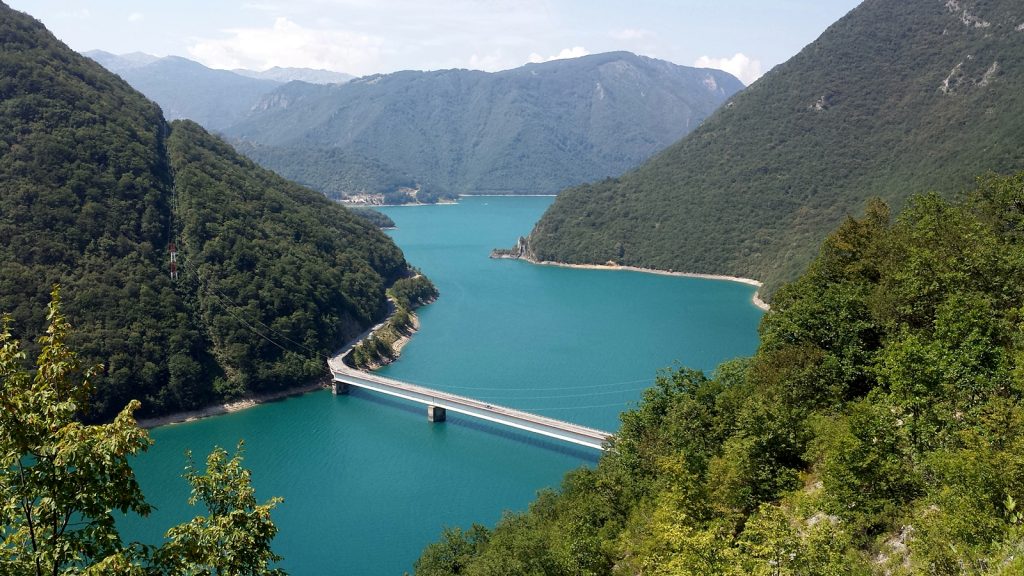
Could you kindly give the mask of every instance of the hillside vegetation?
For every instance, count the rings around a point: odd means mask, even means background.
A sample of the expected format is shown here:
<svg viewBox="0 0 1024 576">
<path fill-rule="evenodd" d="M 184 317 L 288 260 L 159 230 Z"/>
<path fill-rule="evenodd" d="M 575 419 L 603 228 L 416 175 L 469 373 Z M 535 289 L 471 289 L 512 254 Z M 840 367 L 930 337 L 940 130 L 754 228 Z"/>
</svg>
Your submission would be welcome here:
<svg viewBox="0 0 1024 576">
<path fill-rule="evenodd" d="M 544 491 L 525 513 L 509 514 L 494 528 L 450 529 L 424 552 L 416 566 L 416 575 L 628 575 L 1017 574 L 1024 572 L 1024 335 L 1024 175 L 1007 178 L 988 177 L 964 202 L 953 204 L 934 194 L 913 197 L 894 223 L 881 200 L 870 201 L 865 217 L 847 220 L 827 238 L 806 274 L 780 290 L 760 328 L 761 344 L 755 356 L 722 364 L 711 376 L 684 368 L 663 372 L 637 408 L 623 414 L 620 431 L 596 468 L 570 472 L 558 492 Z"/>
<path fill-rule="evenodd" d="M 385 167 L 398 167 L 413 178 L 417 186 L 434 194 L 517 193 L 554 193 L 566 186 L 618 174 L 633 167 L 689 132 L 743 84 L 722 71 L 690 68 L 622 52 L 537 64 L 495 73 L 465 70 L 409 71 L 360 78 L 341 85 L 323 87 L 293 82 L 264 97 L 249 117 L 224 131 L 231 137 L 263 146 L 257 157 L 264 165 L 331 195 L 350 195 L 350 190 L 373 189 L 374 185 L 337 180 L 331 158 L 336 153 L 365 156 Z"/>
<path fill-rule="evenodd" d="M 31 346 L 42 329 L 51 286 L 63 286 L 65 312 L 75 328 L 71 341 L 86 363 L 105 363 L 88 418 L 105 419 L 117 413 L 131 399 L 142 399 L 141 417 L 191 408 L 246 392 L 291 387 L 323 372 L 323 357 L 385 314 L 385 288 L 408 270 L 401 251 L 372 225 L 323 197 L 259 168 L 191 122 L 165 123 L 158 108 L 114 75 L 59 43 L 39 22 L 0 3 L 0 183 L 0 310 L 12 314 L 11 330 Z M 180 278 L 170 279 L 168 244 L 177 241 Z"/>
<path fill-rule="evenodd" d="M 370 370 L 397 360 L 400 351 L 396 349 L 396 343 L 415 332 L 418 326 L 413 310 L 434 301 L 439 296 L 439 292 L 429 279 L 421 275 L 397 280 L 388 291 L 388 296 L 395 309 L 388 319 L 368 337 L 363 340 L 352 349 L 350 354 L 345 360 L 357 369 Z"/>
<path fill-rule="evenodd" d="M 528 239 L 535 258 L 573 263 L 606 263 L 692 272 L 729 274 L 765 280 L 769 293 L 804 269 L 825 234 L 874 195 L 900 210 L 912 193 L 934 190 L 948 198 L 971 188 L 971 176 L 989 170 L 1007 174 L 1024 168 L 1024 6 L 1016 0 L 866 0 L 793 58 L 774 69 L 730 101 L 692 133 L 633 172 L 564 191 L 539 222 Z"/>
<path fill-rule="evenodd" d="M 371 208 L 359 207 L 349 208 L 353 214 L 369 222 L 375 226 L 384 229 L 396 227 L 396 223 L 386 214 L 377 210 Z"/>
<path fill-rule="evenodd" d="M 198 315 L 208 334 L 228 388 L 217 392 L 268 391 L 297 384 L 324 375 L 326 354 L 384 315 L 386 308 L 385 287 L 406 273 L 407 266 L 400 250 L 371 223 L 348 212 L 320 194 L 285 181 L 234 152 L 232 148 L 190 121 L 176 121 L 166 144 L 174 177 L 183 264 L 188 276 L 183 285 L 196 291 Z"/>
<path fill-rule="evenodd" d="M 359 152 L 341 149 L 292 146 L 276 147 L 255 144 L 244 140 L 231 140 L 236 149 L 262 166 L 275 171 L 289 180 L 314 189 L 335 200 L 371 195 L 381 197 L 381 203 L 391 204 L 403 202 L 384 202 L 384 196 L 396 194 L 401 189 L 415 189 L 418 185 L 414 177 L 396 168 L 386 165 Z"/>
</svg>

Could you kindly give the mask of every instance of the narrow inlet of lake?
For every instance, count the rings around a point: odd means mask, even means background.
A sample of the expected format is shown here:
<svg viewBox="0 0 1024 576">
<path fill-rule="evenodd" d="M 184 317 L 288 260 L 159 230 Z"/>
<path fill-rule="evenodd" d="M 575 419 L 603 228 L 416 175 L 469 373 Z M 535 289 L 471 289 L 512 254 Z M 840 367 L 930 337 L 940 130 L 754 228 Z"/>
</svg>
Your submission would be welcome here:
<svg viewBox="0 0 1024 576">
<path fill-rule="evenodd" d="M 618 413 L 635 406 L 660 369 L 680 365 L 711 371 L 721 361 L 755 352 L 761 311 L 750 302 L 755 288 L 744 284 L 627 272 L 569 269 L 488 258 L 491 248 L 511 245 L 528 231 L 554 198 L 468 197 L 453 205 L 382 208 L 399 226 L 391 234 L 410 261 L 434 281 L 442 295 L 437 302 L 419 311 L 421 329 L 403 351 L 401 360 L 381 370 L 387 376 L 610 431 L 618 429 Z M 203 512 L 187 506 L 188 487 L 182 477 L 185 450 L 191 450 L 199 464 L 214 444 L 230 448 L 243 438 L 259 499 L 286 498 L 273 515 L 280 531 L 273 548 L 285 558 L 281 565 L 295 576 L 333 574 L 394 576 L 410 570 L 422 547 L 437 539 L 445 526 L 493 525 L 505 510 L 524 510 L 539 488 L 556 487 L 564 473 L 578 466 L 593 466 L 598 452 L 516 432 L 452 414 L 445 424 L 428 424 L 424 407 L 357 390 L 344 397 L 318 392 L 211 419 L 152 430 L 156 445 L 134 463 L 144 492 L 158 510 L 148 519 L 127 518 L 119 523 L 126 537 L 156 544 L 168 527 Z"/>
</svg>

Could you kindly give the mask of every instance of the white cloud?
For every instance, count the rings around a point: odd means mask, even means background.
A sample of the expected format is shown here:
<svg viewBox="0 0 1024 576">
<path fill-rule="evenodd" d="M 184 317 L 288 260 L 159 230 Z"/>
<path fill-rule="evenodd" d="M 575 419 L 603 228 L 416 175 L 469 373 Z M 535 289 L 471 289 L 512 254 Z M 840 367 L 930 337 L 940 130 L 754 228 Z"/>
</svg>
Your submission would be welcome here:
<svg viewBox="0 0 1024 576">
<path fill-rule="evenodd" d="M 725 71 L 739 78 L 744 84 L 749 85 L 763 75 L 761 63 L 759 60 L 753 60 L 742 53 L 737 53 L 730 58 L 712 58 L 708 56 L 702 56 L 695 61 L 693 66 L 703 68 L 712 68 Z"/>
<path fill-rule="evenodd" d="M 590 53 L 582 46 L 574 46 L 576 47 L 562 49 L 557 55 L 546 57 L 546 58 L 537 53 L 532 53 L 529 57 L 529 62 L 534 63 L 538 63 L 547 62 L 555 60 L 574 58 L 585 56 Z"/>
<path fill-rule="evenodd" d="M 204 64 L 214 68 L 247 68 L 261 70 L 276 66 L 325 69 L 360 75 L 379 71 L 379 60 L 382 41 L 379 37 L 349 31 L 304 27 L 284 17 L 278 17 L 271 28 L 224 29 L 225 39 L 197 39 L 188 49 L 190 55 Z"/>
<path fill-rule="evenodd" d="M 133 12 L 128 16 L 128 20 L 131 22 L 138 22 L 143 20 L 144 19 L 144 15 L 142 13 L 138 12 Z"/>
</svg>

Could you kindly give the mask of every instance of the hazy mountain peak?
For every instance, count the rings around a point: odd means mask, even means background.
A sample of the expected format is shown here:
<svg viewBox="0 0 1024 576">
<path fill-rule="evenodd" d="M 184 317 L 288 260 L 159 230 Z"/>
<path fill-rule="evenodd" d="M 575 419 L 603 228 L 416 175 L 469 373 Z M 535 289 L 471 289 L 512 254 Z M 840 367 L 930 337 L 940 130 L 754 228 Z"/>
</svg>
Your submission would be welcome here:
<svg viewBox="0 0 1024 576">
<path fill-rule="evenodd" d="M 280 82 L 300 81 L 313 84 L 335 84 L 344 83 L 352 80 L 354 76 L 344 73 L 321 69 L 313 69 L 289 67 L 275 67 L 262 71 L 257 71 L 245 69 L 235 69 L 231 71 L 247 77 L 272 80 Z"/>
<path fill-rule="evenodd" d="M 101 50 L 94 50 L 83 53 L 84 55 L 99 63 L 106 68 L 116 73 L 125 69 L 137 68 L 147 66 L 161 59 L 159 57 L 141 52 L 135 52 L 119 55 Z"/>
</svg>

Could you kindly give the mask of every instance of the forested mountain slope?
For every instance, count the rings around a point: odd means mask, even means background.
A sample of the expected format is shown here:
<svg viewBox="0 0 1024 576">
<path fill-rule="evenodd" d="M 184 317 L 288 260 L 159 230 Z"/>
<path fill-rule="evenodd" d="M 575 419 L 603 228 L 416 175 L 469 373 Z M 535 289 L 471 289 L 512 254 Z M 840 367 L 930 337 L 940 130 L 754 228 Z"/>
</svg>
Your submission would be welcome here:
<svg viewBox="0 0 1024 576">
<path fill-rule="evenodd" d="M 493 529 L 447 530 L 441 540 L 427 548 L 416 566 L 416 576 L 543 574 L 547 576 L 850 575 L 969 574 L 1010 576 L 1024 573 L 1024 348 L 1021 307 L 1024 297 L 1024 175 L 987 179 L 965 202 L 951 203 L 934 194 L 914 197 L 894 223 L 884 203 L 872 201 L 864 218 L 846 220 L 827 240 L 803 277 L 781 289 L 760 327 L 761 344 L 755 357 L 724 363 L 711 376 L 681 368 L 662 373 L 637 408 L 623 414 L 621 429 L 595 469 L 583 468 L 566 476 L 559 492 L 543 492 L 526 513 L 509 514 Z"/>
<path fill-rule="evenodd" d="M 303 181 L 331 195 L 346 193 L 331 182 L 332 165 L 324 153 L 319 178 L 310 163 L 299 165 L 287 155 L 287 149 L 327 149 L 364 155 L 387 167 L 397 167 L 411 175 L 422 188 L 435 193 L 554 193 L 568 185 L 623 173 L 691 130 L 743 85 L 732 76 L 718 70 L 694 69 L 622 52 L 530 65 L 497 73 L 463 70 L 424 72 L 410 71 L 364 77 L 336 87 L 291 83 L 268 95 L 246 120 L 225 130 L 228 136 L 282 151 L 279 156 L 261 155 L 261 163 L 291 178 L 301 169 Z"/>
<path fill-rule="evenodd" d="M 69 50 L 29 16 L 0 5 L 0 173 L 0 311 L 11 313 L 12 330 L 30 344 L 42 328 L 51 285 L 61 283 L 65 311 L 75 328 L 73 344 L 89 362 L 106 362 L 90 418 L 106 418 L 134 397 L 144 401 L 140 417 L 196 406 L 247 391 L 275 389 L 302 383 L 323 370 L 323 356 L 385 312 L 385 285 L 407 272 L 401 251 L 373 226 L 324 198 L 262 170 L 192 123 L 166 124 L 158 107 L 98 64 Z M 170 279 L 168 244 L 177 241 L 180 277 Z"/>
<path fill-rule="evenodd" d="M 198 294 L 197 308 L 232 392 L 280 389 L 283 381 L 299 382 L 325 375 L 325 356 L 383 316 L 386 310 L 385 287 L 408 271 L 402 253 L 376 226 L 319 194 L 284 180 L 235 152 L 230 146 L 190 121 L 175 121 L 167 145 L 174 181 L 182 252 L 189 285 Z"/>
<path fill-rule="evenodd" d="M 528 243 L 535 258 L 576 263 L 615 263 L 690 272 L 733 274 L 767 281 L 770 289 L 795 276 L 806 266 L 826 232 L 861 207 L 866 198 L 879 195 L 899 209 L 911 193 L 935 190 L 948 197 L 970 188 L 973 176 L 991 170 L 1004 173 L 1024 169 L 1024 4 L 1016 0 L 866 0 L 793 58 L 774 69 L 730 101 L 689 136 L 623 177 L 581 186 L 562 193 L 531 233 Z"/>
<path fill-rule="evenodd" d="M 383 164 L 355 150 L 328 148 L 291 146 L 275 147 L 255 144 L 247 141 L 232 140 L 236 149 L 262 166 L 276 171 L 292 181 L 320 191 L 330 198 L 338 200 L 363 195 L 380 196 L 380 203 L 391 204 L 403 204 L 402 191 L 416 189 L 418 184 L 416 178 L 404 171 Z M 420 201 L 439 197 L 439 193 L 420 189 Z"/>
</svg>

